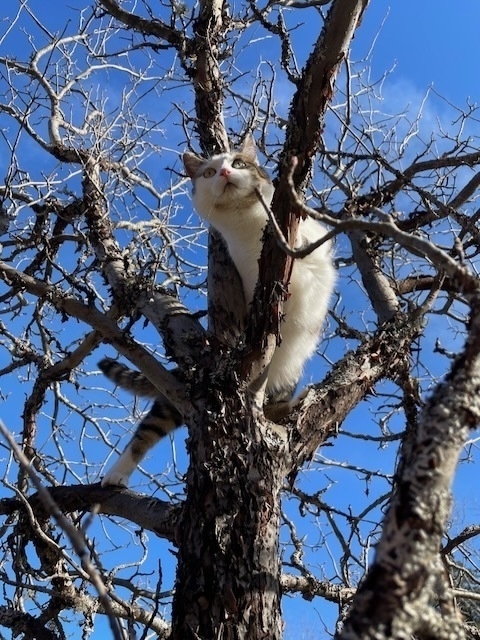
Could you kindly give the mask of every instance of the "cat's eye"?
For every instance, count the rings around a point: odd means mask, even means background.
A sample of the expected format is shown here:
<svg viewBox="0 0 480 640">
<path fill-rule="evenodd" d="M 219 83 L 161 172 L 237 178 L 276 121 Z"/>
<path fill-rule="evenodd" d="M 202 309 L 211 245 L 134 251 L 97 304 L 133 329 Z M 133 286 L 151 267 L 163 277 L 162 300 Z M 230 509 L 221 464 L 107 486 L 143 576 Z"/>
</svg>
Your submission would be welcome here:
<svg viewBox="0 0 480 640">
<path fill-rule="evenodd" d="M 213 177 L 216 173 L 215 169 L 211 167 L 209 167 L 204 171 L 203 175 L 205 178 L 209 178 Z"/>
<path fill-rule="evenodd" d="M 247 167 L 247 163 L 244 161 L 238 158 L 232 162 L 232 167 L 238 169 L 245 168 Z"/>
</svg>

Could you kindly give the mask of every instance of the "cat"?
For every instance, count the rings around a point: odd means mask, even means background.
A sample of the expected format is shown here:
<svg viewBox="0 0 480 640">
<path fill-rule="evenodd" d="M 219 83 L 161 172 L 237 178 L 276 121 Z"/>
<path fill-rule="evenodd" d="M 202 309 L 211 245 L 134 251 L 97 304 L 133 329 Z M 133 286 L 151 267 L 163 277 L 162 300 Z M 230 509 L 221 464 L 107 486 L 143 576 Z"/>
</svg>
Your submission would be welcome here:
<svg viewBox="0 0 480 640">
<path fill-rule="evenodd" d="M 241 279 L 247 308 L 252 301 L 258 278 L 258 261 L 261 253 L 263 231 L 268 221 L 268 216 L 254 189 L 259 190 L 266 204 L 271 204 L 274 187 L 265 169 L 258 164 L 256 146 L 252 136 L 248 134 L 241 149 L 204 158 L 189 152 L 183 154 L 184 167 L 192 182 L 192 198 L 196 213 L 221 234 Z M 335 271 L 332 260 L 330 243 L 326 242 L 304 258 L 294 261 L 289 288 L 290 295 L 284 306 L 284 316 L 281 326 L 281 343 L 276 349 L 269 366 L 266 388 L 267 401 L 271 404 L 291 402 L 306 361 L 313 355 L 319 339 L 335 280 Z M 183 422 L 181 415 L 142 374 L 133 371 L 111 359 L 106 358 L 98 364 L 103 373 L 119 386 L 139 395 L 156 398 L 153 407 L 140 424 L 124 452 L 102 480 L 103 485 L 126 485 L 130 476 L 149 448 Z M 318 221 L 307 218 L 300 220 L 296 240 L 295 249 L 310 244 L 325 236 L 326 230 Z"/>
</svg>

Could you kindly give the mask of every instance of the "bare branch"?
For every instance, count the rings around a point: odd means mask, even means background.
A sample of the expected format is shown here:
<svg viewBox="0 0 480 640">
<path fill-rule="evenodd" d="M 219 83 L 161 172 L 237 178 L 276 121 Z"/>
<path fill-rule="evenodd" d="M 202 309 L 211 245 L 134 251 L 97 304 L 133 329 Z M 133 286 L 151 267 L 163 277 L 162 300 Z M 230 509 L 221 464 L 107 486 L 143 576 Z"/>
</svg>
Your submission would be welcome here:
<svg viewBox="0 0 480 640">
<path fill-rule="evenodd" d="M 97 514 L 112 515 L 127 519 L 159 536 L 175 542 L 175 532 L 181 514 L 181 506 L 162 501 L 156 498 L 142 495 L 124 488 L 104 487 L 99 483 L 92 485 L 76 485 L 51 487 L 46 489 L 53 500 L 63 512 L 70 513 L 77 511 L 90 511 L 94 509 Z M 37 518 L 42 519 L 50 514 L 39 494 L 33 494 L 27 499 Z M 8 515 L 22 507 L 17 498 L 5 498 L 0 501 L 0 513 Z"/>
<path fill-rule="evenodd" d="M 186 50 L 188 41 L 186 39 L 183 32 L 179 31 L 168 26 L 158 19 L 148 20 L 125 10 L 114 0 L 99 0 L 99 4 L 111 15 L 126 26 L 148 36 L 154 36 L 169 43 L 181 53 Z"/>
<path fill-rule="evenodd" d="M 118 621 L 112 608 L 111 603 L 107 589 L 100 575 L 91 562 L 83 533 L 74 527 L 70 522 L 63 514 L 49 493 L 45 488 L 36 474 L 30 466 L 29 461 L 18 446 L 10 433 L 6 428 L 2 421 L 0 421 L 0 432 L 7 441 L 15 456 L 29 476 L 37 489 L 40 498 L 46 509 L 55 519 L 67 535 L 81 560 L 82 566 L 87 573 L 91 582 L 97 590 L 100 599 L 107 613 L 112 633 L 115 640 L 123 640 L 123 635 L 118 625 Z"/>
<path fill-rule="evenodd" d="M 437 627 L 436 614 L 428 605 L 433 589 L 432 578 L 438 565 L 438 551 L 451 504 L 451 487 L 459 455 L 470 430 L 476 428 L 480 421 L 480 314 L 475 307 L 472 312 L 471 329 L 463 352 L 454 364 L 446 381 L 439 385 L 419 416 L 418 431 L 410 442 L 406 441 L 399 467 L 395 493 L 385 519 L 383 534 L 377 548 L 375 560 L 366 579 L 358 591 L 343 630 L 337 637 L 363 639 L 385 637 L 384 632 L 379 636 L 380 629 L 389 629 L 388 635 L 407 632 L 413 635 L 427 623 L 430 629 Z M 463 626 L 456 615 L 445 614 L 442 619 L 442 637 L 464 637 Z M 371 607 L 372 596 L 375 601 L 375 614 Z M 412 592 L 411 584 L 417 585 Z"/>
</svg>

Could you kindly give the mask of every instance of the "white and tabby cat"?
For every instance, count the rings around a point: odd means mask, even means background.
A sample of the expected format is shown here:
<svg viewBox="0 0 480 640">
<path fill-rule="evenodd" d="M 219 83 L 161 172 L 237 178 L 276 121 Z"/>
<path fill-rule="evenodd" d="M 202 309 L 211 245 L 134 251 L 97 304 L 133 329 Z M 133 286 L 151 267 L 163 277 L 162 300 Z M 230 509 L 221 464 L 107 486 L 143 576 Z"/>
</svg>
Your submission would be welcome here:
<svg viewBox="0 0 480 640">
<path fill-rule="evenodd" d="M 267 173 L 258 163 L 255 144 L 251 136 L 247 136 L 241 150 L 219 154 L 207 159 L 191 153 L 184 153 L 183 160 L 186 171 L 193 184 L 193 201 L 197 214 L 219 231 L 226 243 L 230 255 L 240 275 L 247 305 L 252 301 L 258 277 L 258 262 L 262 247 L 262 234 L 268 220 L 266 212 L 255 194 L 255 188 L 259 189 L 265 201 L 270 204 L 274 189 Z M 304 258 L 294 262 L 289 289 L 290 296 L 285 304 L 283 321 L 281 327 L 281 343 L 276 349 L 269 366 L 266 393 L 270 403 L 287 402 L 291 400 L 307 359 L 314 353 L 321 331 L 335 279 L 335 271 L 332 263 L 330 244 L 326 243 Z M 103 372 L 118 385 L 136 394 L 156 398 L 155 404 L 140 424 L 125 451 L 103 479 L 102 484 L 127 484 L 129 478 L 146 451 L 162 437 L 182 423 L 182 417 L 142 374 L 133 371 L 113 360 L 105 359 L 98 363 Z M 308 218 L 300 221 L 296 241 L 296 248 L 315 242 L 326 233 L 325 229 L 318 221 Z"/>
</svg>

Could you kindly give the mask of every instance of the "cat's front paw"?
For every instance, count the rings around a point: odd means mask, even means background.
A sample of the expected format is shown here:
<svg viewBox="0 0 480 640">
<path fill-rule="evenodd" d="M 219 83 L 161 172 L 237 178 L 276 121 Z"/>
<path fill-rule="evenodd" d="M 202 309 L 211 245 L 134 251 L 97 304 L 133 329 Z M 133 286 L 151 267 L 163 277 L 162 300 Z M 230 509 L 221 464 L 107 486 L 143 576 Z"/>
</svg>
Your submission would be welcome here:
<svg viewBox="0 0 480 640">
<path fill-rule="evenodd" d="M 106 487 L 111 486 L 128 487 L 129 476 L 125 474 L 120 471 L 116 471 L 112 468 L 103 478 L 101 481 L 101 486 Z"/>
<path fill-rule="evenodd" d="M 130 477 L 137 467 L 137 462 L 133 457 L 128 447 L 127 448 L 120 457 L 107 472 L 101 482 L 102 487 L 111 486 L 127 487 Z"/>
</svg>

